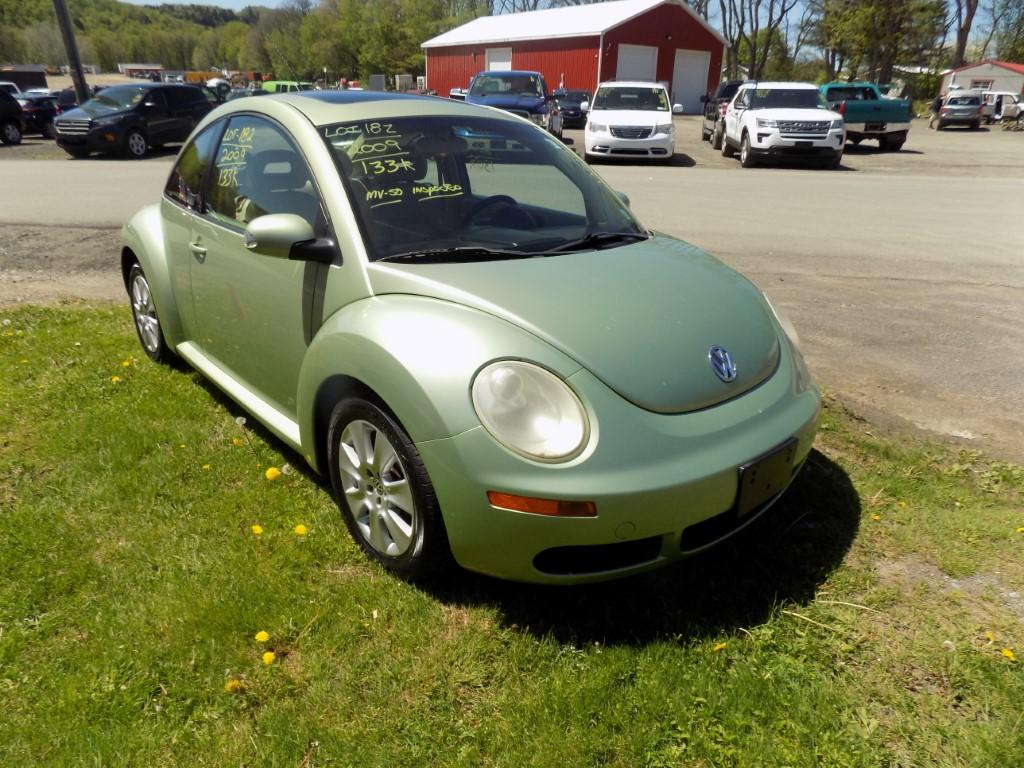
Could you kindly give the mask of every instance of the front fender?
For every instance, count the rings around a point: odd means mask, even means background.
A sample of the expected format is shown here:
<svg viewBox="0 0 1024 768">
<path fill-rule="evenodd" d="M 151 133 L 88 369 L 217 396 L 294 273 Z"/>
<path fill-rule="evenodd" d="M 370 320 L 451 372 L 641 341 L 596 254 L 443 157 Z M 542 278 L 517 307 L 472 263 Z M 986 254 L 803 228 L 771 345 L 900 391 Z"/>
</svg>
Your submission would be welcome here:
<svg viewBox="0 0 1024 768">
<path fill-rule="evenodd" d="M 329 318 L 315 336 L 304 359 L 298 385 L 297 412 L 303 451 L 308 460 L 319 455 L 326 424 L 319 424 L 334 404 L 320 402 L 331 382 L 339 377 L 356 381 L 372 390 L 394 413 L 415 443 L 450 437 L 480 425 L 471 402 L 470 385 L 477 370 L 494 359 L 511 358 L 534 361 L 566 379 L 581 368 L 579 364 L 530 333 L 502 319 L 452 302 L 412 295 L 382 295 L 351 303 Z"/>
<path fill-rule="evenodd" d="M 160 202 L 143 207 L 122 227 L 122 274 L 127 290 L 127 278 L 133 256 L 138 261 L 146 275 L 159 318 L 165 341 L 173 349 L 184 340 L 182 323 L 175 297 L 172 277 L 166 251 Z"/>
</svg>

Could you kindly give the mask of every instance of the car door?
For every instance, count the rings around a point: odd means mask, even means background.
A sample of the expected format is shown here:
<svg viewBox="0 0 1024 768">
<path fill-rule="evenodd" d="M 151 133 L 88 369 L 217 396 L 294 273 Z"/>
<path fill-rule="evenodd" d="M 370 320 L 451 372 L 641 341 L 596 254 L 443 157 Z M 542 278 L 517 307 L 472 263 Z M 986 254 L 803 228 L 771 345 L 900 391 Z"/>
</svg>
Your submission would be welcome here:
<svg viewBox="0 0 1024 768">
<path fill-rule="evenodd" d="M 732 143 L 739 144 L 740 126 L 743 112 L 745 111 L 750 92 L 750 89 L 743 89 L 738 92 L 728 107 L 725 118 L 725 133 Z"/>
<path fill-rule="evenodd" d="M 146 93 L 143 106 L 148 141 L 152 146 L 174 140 L 174 123 L 167 100 L 162 88 L 154 88 Z"/>
<path fill-rule="evenodd" d="M 199 338 L 191 293 L 191 265 L 194 259 L 204 257 L 201 245 L 197 251 L 192 242 L 197 220 L 203 208 L 202 191 L 224 123 L 223 119 L 207 127 L 182 150 L 169 176 L 161 203 L 165 254 L 168 262 L 170 280 L 185 338 L 194 340 Z"/>
<path fill-rule="evenodd" d="M 169 130 L 172 141 L 184 141 L 198 121 L 194 118 L 192 100 L 189 88 L 172 86 L 164 89 L 168 101 L 171 126 Z"/>
<path fill-rule="evenodd" d="M 255 218 L 272 213 L 292 213 L 306 218 L 318 234 L 330 231 L 308 163 L 283 127 L 264 117 L 244 114 L 231 117 L 219 142 L 206 184 L 203 215 L 196 217 L 192 245 L 197 255 L 191 264 L 191 285 L 200 342 L 206 356 L 287 417 L 294 417 L 299 370 L 311 337 L 314 293 L 319 270 L 328 269 L 322 265 L 256 254 L 245 247 L 245 226 Z"/>
</svg>

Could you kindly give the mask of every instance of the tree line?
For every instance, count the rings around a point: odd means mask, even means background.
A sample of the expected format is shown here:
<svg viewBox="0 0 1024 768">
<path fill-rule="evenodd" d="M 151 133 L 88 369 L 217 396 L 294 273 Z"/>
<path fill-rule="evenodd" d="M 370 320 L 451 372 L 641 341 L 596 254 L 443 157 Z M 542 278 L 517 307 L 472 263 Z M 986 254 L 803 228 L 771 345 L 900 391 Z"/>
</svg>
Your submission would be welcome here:
<svg viewBox="0 0 1024 768">
<path fill-rule="evenodd" d="M 580 4 L 581 0 L 290 0 L 281 8 L 250 6 L 239 12 L 203 5 L 136 6 L 111 0 L 68 0 L 84 61 L 109 71 L 119 62 L 155 62 L 174 69 L 229 69 L 269 71 L 286 78 L 363 78 L 372 72 L 420 74 L 425 70 L 421 42 L 481 15 L 534 10 L 550 6 Z M 694 10 L 721 32 L 726 41 L 724 67 L 727 77 L 827 80 L 858 76 L 882 82 L 892 81 L 898 67 L 915 66 L 934 71 L 987 57 L 1024 62 L 1024 0 L 689 0 Z M 65 65 L 66 58 L 50 0 L 0 0 L 0 61 Z"/>
</svg>

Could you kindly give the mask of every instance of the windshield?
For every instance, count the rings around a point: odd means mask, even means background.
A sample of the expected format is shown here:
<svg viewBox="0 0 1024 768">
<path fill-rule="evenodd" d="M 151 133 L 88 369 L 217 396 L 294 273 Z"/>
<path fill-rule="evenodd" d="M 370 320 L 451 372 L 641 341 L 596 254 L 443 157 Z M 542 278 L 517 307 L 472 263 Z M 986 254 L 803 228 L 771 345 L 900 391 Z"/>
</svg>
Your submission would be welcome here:
<svg viewBox="0 0 1024 768">
<path fill-rule="evenodd" d="M 538 75 L 481 75 L 474 79 L 469 95 L 476 96 L 527 95 L 541 98 L 544 94 Z"/>
<path fill-rule="evenodd" d="M 592 106 L 593 110 L 632 110 L 669 112 L 669 105 L 667 95 L 663 88 L 654 86 L 646 87 L 628 87 L 606 86 L 598 89 Z"/>
<path fill-rule="evenodd" d="M 137 105 L 147 93 L 148 89 L 140 86 L 117 86 L 106 88 L 91 99 L 82 106 L 89 106 L 115 110 L 125 110 Z"/>
<path fill-rule="evenodd" d="M 621 241 L 643 239 L 647 234 L 618 196 L 570 150 L 548 134 L 518 120 L 441 115 L 340 123 L 321 128 L 348 192 L 372 260 L 408 254 L 445 252 L 444 260 L 457 261 L 480 256 L 514 258 L 555 251 L 599 234 L 603 248 L 620 244 L 606 234 L 626 235 Z"/>
<path fill-rule="evenodd" d="M 827 103 L 819 92 L 815 89 L 756 89 L 751 89 L 748 106 L 752 109 L 771 108 L 793 108 L 828 109 Z"/>
<path fill-rule="evenodd" d="M 556 99 L 560 104 L 563 103 L 574 106 L 578 106 L 584 101 L 589 101 L 589 93 L 582 91 L 571 91 L 569 92 L 555 94 Z"/>
<path fill-rule="evenodd" d="M 975 106 L 979 104 L 979 98 L 976 96 L 955 96 L 949 98 L 947 101 L 947 106 Z"/>
</svg>

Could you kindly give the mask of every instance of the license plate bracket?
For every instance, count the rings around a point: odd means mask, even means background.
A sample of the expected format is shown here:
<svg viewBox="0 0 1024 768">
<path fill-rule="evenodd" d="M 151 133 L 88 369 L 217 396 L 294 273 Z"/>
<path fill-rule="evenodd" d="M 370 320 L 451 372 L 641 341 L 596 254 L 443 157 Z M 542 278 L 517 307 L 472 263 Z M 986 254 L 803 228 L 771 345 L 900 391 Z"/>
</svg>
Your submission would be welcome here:
<svg viewBox="0 0 1024 768">
<path fill-rule="evenodd" d="M 873 123 L 867 123 L 865 127 L 865 131 L 877 132 L 881 132 L 885 130 L 886 124 L 883 122 L 875 122 Z"/>
<path fill-rule="evenodd" d="M 802 149 L 808 149 L 813 148 L 815 142 L 811 141 L 796 141 L 795 144 L 796 147 Z"/>
<path fill-rule="evenodd" d="M 794 436 L 770 451 L 739 467 L 739 481 L 736 507 L 737 517 L 743 517 L 785 489 L 792 476 L 798 442 Z"/>
</svg>

